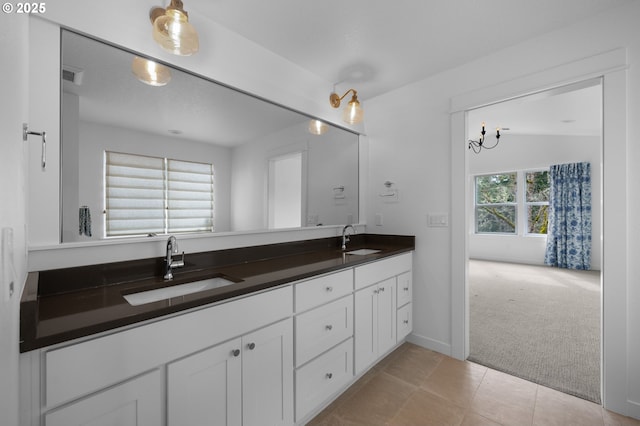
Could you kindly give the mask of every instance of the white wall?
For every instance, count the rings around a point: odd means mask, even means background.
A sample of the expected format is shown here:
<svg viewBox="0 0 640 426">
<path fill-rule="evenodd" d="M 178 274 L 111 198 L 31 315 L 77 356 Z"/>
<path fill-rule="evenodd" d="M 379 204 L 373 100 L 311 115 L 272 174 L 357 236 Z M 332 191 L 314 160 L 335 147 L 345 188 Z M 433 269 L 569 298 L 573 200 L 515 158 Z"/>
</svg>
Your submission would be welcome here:
<svg viewBox="0 0 640 426">
<path fill-rule="evenodd" d="M 592 211 L 592 257 L 591 268 L 597 270 L 601 268 L 601 216 L 600 212 L 601 188 L 601 154 L 600 137 L 586 136 L 534 135 L 512 135 L 504 132 L 499 147 L 491 151 L 484 151 L 479 154 L 468 154 L 468 168 L 471 181 L 474 175 L 523 170 L 548 169 L 550 165 L 585 161 L 591 163 L 593 208 Z M 498 235 L 476 234 L 472 227 L 469 231 L 469 258 L 515 262 L 543 265 L 547 238 L 541 236 L 521 235 Z M 470 208 L 469 215 L 470 224 L 474 222 L 474 212 Z M 473 196 L 471 192 L 469 201 L 473 206 Z"/>
<path fill-rule="evenodd" d="M 267 197 L 268 165 L 269 159 L 297 152 L 304 153 L 303 200 L 305 215 L 310 218 L 304 226 L 315 226 L 319 224 L 349 224 L 358 218 L 358 168 L 354 159 L 358 158 L 358 135 L 331 128 L 326 134 L 319 136 L 309 134 L 306 130 L 309 122 L 305 122 L 255 140 L 233 149 L 232 158 L 233 163 L 232 190 L 232 230 L 243 231 L 267 228 Z M 335 199 L 333 188 L 339 186 L 345 186 L 344 198 Z"/>
<path fill-rule="evenodd" d="M 450 101 L 453 97 L 482 90 L 489 91 L 492 86 L 527 76 L 621 47 L 628 48 L 628 117 L 637 117 L 640 113 L 640 17 L 640 3 L 636 2 L 617 10 L 610 11 L 580 24 L 553 32 L 520 44 L 368 101 L 366 127 L 370 143 L 369 191 L 366 222 L 372 224 L 377 213 L 384 214 L 384 225 L 374 230 L 386 233 L 411 233 L 416 235 L 414 286 L 414 341 L 444 353 L 451 353 L 453 329 L 452 318 L 452 236 L 457 230 L 425 226 L 428 213 L 451 212 L 452 198 L 452 162 Z M 620 342 L 621 361 L 610 376 L 606 404 L 620 411 L 640 417 L 640 338 L 640 287 L 635 279 L 621 283 L 617 290 L 621 295 L 609 294 L 622 302 L 616 321 L 621 321 L 623 327 L 606 338 Z M 640 216 L 640 197 L 635 189 L 640 183 L 640 168 L 629 166 L 626 180 L 620 188 L 629 187 L 627 205 L 620 205 L 620 211 L 610 213 L 620 216 L 619 226 L 626 227 L 629 235 L 638 235 L 638 225 L 629 219 Z M 606 258 L 626 257 L 628 268 L 621 272 L 623 278 L 640 276 L 640 240 L 636 238 L 609 241 L 616 250 L 605 254 Z M 618 129 L 622 134 L 626 131 L 627 153 L 619 155 L 622 166 L 638 164 L 640 160 L 640 148 L 637 142 L 640 131 L 640 122 L 629 120 L 627 129 Z M 395 181 L 402 192 L 398 204 L 385 204 L 374 194 L 384 180 Z M 467 144 L 463 136 L 458 143 Z M 610 351 L 607 356 L 617 356 Z"/>
<path fill-rule="evenodd" d="M 18 378 L 18 348 L 19 302 L 27 271 L 26 246 L 26 206 L 27 202 L 26 144 L 22 139 L 22 123 L 27 122 L 28 80 L 24 77 L 29 73 L 28 62 L 28 23 L 26 15 L 13 15 L 4 17 L 0 31 L 0 74 L 3 78 L 0 82 L 0 179 L 2 185 L 0 192 L 0 230 L 7 228 L 13 229 L 13 261 L 11 265 L 5 263 L 0 260 L 0 402 L 1 424 L 8 426 L 18 426 L 19 391 Z M 12 298 L 6 298 L 8 284 L 6 277 L 13 281 L 15 288 Z M 39 143 L 37 139 L 27 143 Z"/>
</svg>

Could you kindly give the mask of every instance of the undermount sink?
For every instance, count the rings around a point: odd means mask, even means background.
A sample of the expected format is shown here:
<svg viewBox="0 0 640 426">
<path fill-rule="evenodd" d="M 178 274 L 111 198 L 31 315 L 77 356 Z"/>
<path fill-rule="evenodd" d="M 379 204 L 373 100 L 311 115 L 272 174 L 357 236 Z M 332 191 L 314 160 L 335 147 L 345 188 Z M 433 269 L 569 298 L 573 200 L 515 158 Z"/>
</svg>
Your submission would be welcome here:
<svg viewBox="0 0 640 426">
<path fill-rule="evenodd" d="M 216 277 L 209 279 L 182 284 L 145 291 L 123 295 L 123 296 L 131 306 L 136 306 L 186 295 L 217 288 L 223 287 L 228 285 L 235 284 L 235 282 L 221 277 Z"/>
<path fill-rule="evenodd" d="M 362 248 L 364 249 L 359 249 L 346 252 L 346 254 L 353 255 L 363 255 L 374 254 L 379 252 L 382 250 L 374 249 L 370 249 Z"/>
</svg>

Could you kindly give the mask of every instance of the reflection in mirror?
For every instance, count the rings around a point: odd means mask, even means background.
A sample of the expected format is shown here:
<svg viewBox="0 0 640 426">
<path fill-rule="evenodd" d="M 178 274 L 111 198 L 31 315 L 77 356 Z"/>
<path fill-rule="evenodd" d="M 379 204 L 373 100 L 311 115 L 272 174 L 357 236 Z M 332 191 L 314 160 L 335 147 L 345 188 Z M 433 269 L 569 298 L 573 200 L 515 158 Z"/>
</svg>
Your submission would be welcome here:
<svg viewBox="0 0 640 426">
<path fill-rule="evenodd" d="M 228 232 L 353 223 L 358 221 L 358 134 L 333 126 L 320 136 L 309 132 L 309 117 L 194 75 L 174 68 L 142 63 L 131 52 L 64 30 L 62 34 L 61 181 L 62 242 L 98 240 L 117 236 L 158 234 L 180 232 Z M 170 170 L 173 164 L 212 171 L 204 179 L 188 177 L 182 171 Z M 110 159 L 126 158 L 134 162 L 159 164 L 152 174 L 147 166 L 108 164 Z M 140 81 L 145 72 L 151 72 L 151 84 Z M 196 196 L 204 188 L 208 195 L 201 199 Z"/>
</svg>

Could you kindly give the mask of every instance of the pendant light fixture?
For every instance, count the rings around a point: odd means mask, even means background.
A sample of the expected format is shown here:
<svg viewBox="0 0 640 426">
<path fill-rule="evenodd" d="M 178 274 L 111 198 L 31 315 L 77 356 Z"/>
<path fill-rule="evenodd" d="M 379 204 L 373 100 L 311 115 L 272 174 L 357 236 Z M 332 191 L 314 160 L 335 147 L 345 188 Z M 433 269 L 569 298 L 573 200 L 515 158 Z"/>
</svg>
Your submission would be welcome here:
<svg viewBox="0 0 640 426">
<path fill-rule="evenodd" d="M 136 56 L 132 62 L 132 71 L 139 81 L 152 86 L 165 86 L 171 79 L 171 72 L 169 68 L 163 65 L 147 59 Z"/>
<path fill-rule="evenodd" d="M 183 56 L 189 56 L 197 52 L 199 48 L 199 42 L 198 35 L 195 29 L 188 21 L 188 14 L 184 9 L 182 0 L 171 0 L 170 4 L 166 9 L 159 7 L 152 8 L 150 12 L 150 17 L 153 27 L 153 38 L 163 49 L 173 54 Z"/>
<path fill-rule="evenodd" d="M 343 121 L 351 125 L 360 123 L 363 119 L 364 113 L 362 108 L 357 98 L 357 92 L 353 89 L 349 89 L 344 95 L 340 96 L 334 92 L 330 96 L 330 103 L 333 108 L 339 108 L 342 100 L 351 92 L 353 93 L 351 99 L 348 104 L 343 111 Z"/>
<path fill-rule="evenodd" d="M 500 137 L 500 127 L 496 128 L 496 142 L 491 146 L 485 145 L 485 133 L 486 135 L 485 126 L 485 122 L 482 122 L 482 128 L 480 137 L 477 141 L 473 140 L 468 140 L 468 149 L 472 149 L 477 155 L 482 149 L 493 149 L 498 145 Z"/>
<path fill-rule="evenodd" d="M 315 119 L 311 119 L 309 123 L 308 129 L 309 133 L 316 135 L 322 135 L 327 132 L 328 128 L 327 124 L 320 120 Z"/>
</svg>

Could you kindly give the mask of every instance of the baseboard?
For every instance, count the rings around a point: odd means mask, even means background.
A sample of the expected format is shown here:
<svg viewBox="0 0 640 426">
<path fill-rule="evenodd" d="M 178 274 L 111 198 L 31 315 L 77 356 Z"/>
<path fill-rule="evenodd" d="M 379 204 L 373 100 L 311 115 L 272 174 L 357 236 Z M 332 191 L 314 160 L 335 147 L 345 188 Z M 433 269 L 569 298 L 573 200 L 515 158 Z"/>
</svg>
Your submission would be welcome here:
<svg viewBox="0 0 640 426">
<path fill-rule="evenodd" d="M 451 344 L 443 342 L 433 339 L 411 333 L 406 340 L 409 342 L 430 350 L 441 353 L 448 356 L 451 356 Z"/>
</svg>

